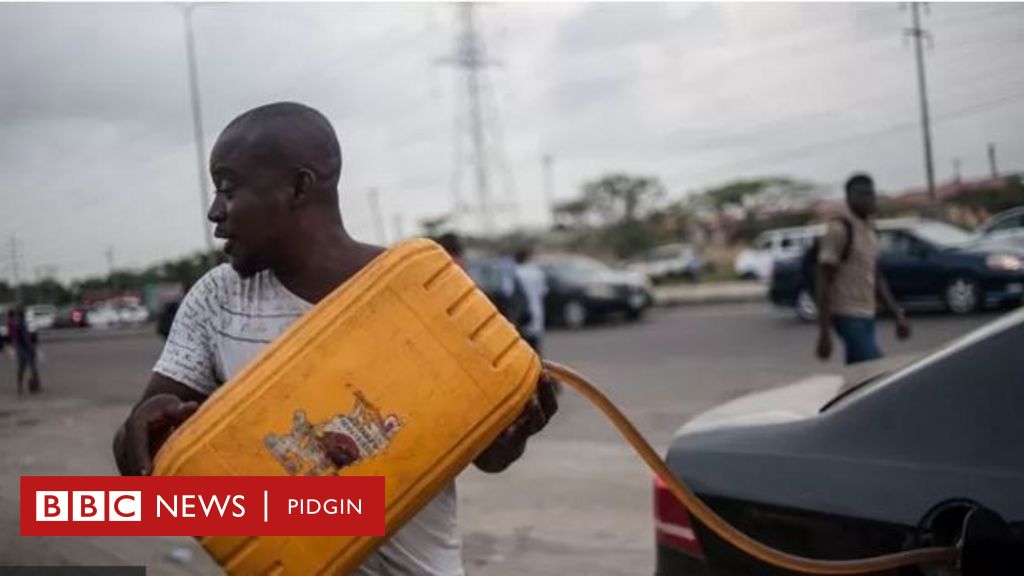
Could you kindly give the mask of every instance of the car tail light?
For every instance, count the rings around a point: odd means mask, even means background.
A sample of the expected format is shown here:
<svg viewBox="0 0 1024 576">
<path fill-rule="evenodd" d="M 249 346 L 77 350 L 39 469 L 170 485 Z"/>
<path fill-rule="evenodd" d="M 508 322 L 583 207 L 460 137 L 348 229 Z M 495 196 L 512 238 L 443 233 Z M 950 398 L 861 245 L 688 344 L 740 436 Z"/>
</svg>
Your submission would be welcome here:
<svg viewBox="0 0 1024 576">
<path fill-rule="evenodd" d="M 686 553 L 695 557 L 703 558 L 703 552 L 696 534 L 691 517 L 688 511 L 675 497 L 660 478 L 654 477 L 654 506 L 656 537 L 658 542 Z"/>
</svg>

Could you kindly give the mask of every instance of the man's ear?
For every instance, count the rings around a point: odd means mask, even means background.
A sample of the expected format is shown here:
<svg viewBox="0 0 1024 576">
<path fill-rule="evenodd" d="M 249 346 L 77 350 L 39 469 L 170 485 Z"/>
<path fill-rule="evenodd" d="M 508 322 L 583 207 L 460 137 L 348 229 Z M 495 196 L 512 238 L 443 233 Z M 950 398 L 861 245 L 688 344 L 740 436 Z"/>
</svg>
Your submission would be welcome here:
<svg viewBox="0 0 1024 576">
<path fill-rule="evenodd" d="M 316 174 L 311 170 L 305 167 L 301 167 L 295 172 L 293 180 L 292 196 L 290 200 L 293 205 L 299 205 L 307 203 L 310 201 L 316 187 L 318 180 Z"/>
</svg>

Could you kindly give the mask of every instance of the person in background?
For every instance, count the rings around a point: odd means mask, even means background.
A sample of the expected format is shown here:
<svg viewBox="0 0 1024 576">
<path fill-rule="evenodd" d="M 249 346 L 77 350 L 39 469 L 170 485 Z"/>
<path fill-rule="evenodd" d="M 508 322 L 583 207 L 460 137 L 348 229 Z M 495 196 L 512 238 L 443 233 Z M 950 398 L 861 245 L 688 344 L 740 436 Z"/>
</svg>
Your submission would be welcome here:
<svg viewBox="0 0 1024 576">
<path fill-rule="evenodd" d="M 163 305 L 157 320 L 157 332 L 165 341 L 168 337 L 180 304 L 180 301 L 173 301 Z"/>
<path fill-rule="evenodd" d="M 461 239 L 458 234 L 451 232 L 447 232 L 436 238 L 436 242 L 440 245 L 459 266 L 463 266 L 464 262 L 464 248 Z"/>
<path fill-rule="evenodd" d="M 525 290 L 516 273 L 517 265 L 513 260 L 506 257 L 495 260 L 487 269 L 489 274 L 497 275 L 489 282 L 480 277 L 481 272 L 467 265 L 464 255 L 464 246 L 461 238 L 456 232 L 447 232 L 434 239 L 460 267 L 464 269 L 477 283 L 487 285 L 486 293 L 499 312 L 523 334 L 526 326 L 531 322 L 531 312 Z"/>
<path fill-rule="evenodd" d="M 548 291 L 547 281 L 542 269 L 531 262 L 532 256 L 532 250 L 525 246 L 515 250 L 514 259 L 516 263 L 515 275 L 523 290 L 529 313 L 529 321 L 519 327 L 522 336 L 534 349 L 538 355 L 542 355 L 542 346 L 545 330 L 545 318 L 544 301 Z"/>
<path fill-rule="evenodd" d="M 878 237 L 873 225 L 873 218 L 877 210 L 876 194 L 873 180 L 867 174 L 854 174 L 845 184 L 847 213 L 829 222 L 819 248 L 817 285 L 819 313 L 819 336 L 816 353 L 821 360 L 829 359 L 833 350 L 832 333 L 833 328 L 843 342 L 847 365 L 876 359 L 882 356 L 876 340 L 875 319 L 879 300 L 885 310 L 895 318 L 897 337 L 902 340 L 910 337 L 910 328 L 903 311 L 896 303 L 885 279 L 878 269 Z"/>
<path fill-rule="evenodd" d="M 16 358 L 17 395 L 21 395 L 25 387 L 25 376 L 28 371 L 28 393 L 38 393 L 41 389 L 41 385 L 37 361 L 37 342 L 28 325 L 24 308 L 18 307 L 9 310 L 7 320 L 8 336 Z"/>
</svg>

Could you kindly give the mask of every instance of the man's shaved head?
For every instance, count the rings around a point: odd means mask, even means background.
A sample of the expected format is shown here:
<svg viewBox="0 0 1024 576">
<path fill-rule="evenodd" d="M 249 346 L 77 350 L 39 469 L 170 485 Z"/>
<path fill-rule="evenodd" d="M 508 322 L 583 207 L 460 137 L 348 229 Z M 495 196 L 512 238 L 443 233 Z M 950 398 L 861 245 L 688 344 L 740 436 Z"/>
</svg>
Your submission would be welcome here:
<svg viewBox="0 0 1024 576">
<path fill-rule="evenodd" d="M 261 106 L 247 111 L 231 121 L 223 131 L 218 143 L 227 142 L 244 145 L 263 166 L 283 170 L 308 169 L 316 176 L 318 183 L 336 189 L 342 167 L 342 157 L 340 145 L 333 127 L 325 116 L 313 108 L 295 102 L 279 102 Z"/>
<path fill-rule="evenodd" d="M 281 102 L 266 105 L 247 111 L 230 122 L 220 135 L 211 153 L 210 170 L 217 192 L 209 213 L 209 219 L 217 225 L 217 236 L 229 240 L 225 248 L 236 270 L 244 274 L 254 273 L 288 259 L 288 254 L 304 241 L 300 236 L 319 226 L 341 226 L 337 191 L 342 165 L 341 149 L 335 132 L 327 118 L 314 109 L 298 103 Z"/>
</svg>

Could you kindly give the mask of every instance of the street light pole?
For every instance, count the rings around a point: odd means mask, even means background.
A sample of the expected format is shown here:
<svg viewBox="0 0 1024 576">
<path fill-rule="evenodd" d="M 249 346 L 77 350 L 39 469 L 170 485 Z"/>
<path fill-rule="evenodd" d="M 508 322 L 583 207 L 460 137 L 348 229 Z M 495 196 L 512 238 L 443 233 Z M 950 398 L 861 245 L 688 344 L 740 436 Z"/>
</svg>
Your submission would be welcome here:
<svg viewBox="0 0 1024 576">
<path fill-rule="evenodd" d="M 550 154 L 545 154 L 542 156 L 543 178 L 543 187 L 548 210 L 549 217 L 554 220 L 555 209 L 556 205 L 554 189 L 553 171 L 554 157 Z"/>
<path fill-rule="evenodd" d="M 193 4 L 186 3 L 179 5 L 183 13 L 189 78 L 190 97 L 197 167 L 197 172 L 199 183 L 201 206 L 201 220 L 207 254 L 213 252 L 214 246 L 211 229 L 207 219 L 207 214 L 210 204 L 210 199 L 205 154 L 202 113 L 199 88 L 194 37 L 192 19 Z"/>
<path fill-rule="evenodd" d="M 370 188 L 368 192 L 369 205 L 377 237 L 377 241 L 382 245 L 387 244 L 386 232 L 381 208 L 379 190 L 376 188 Z"/>
</svg>

